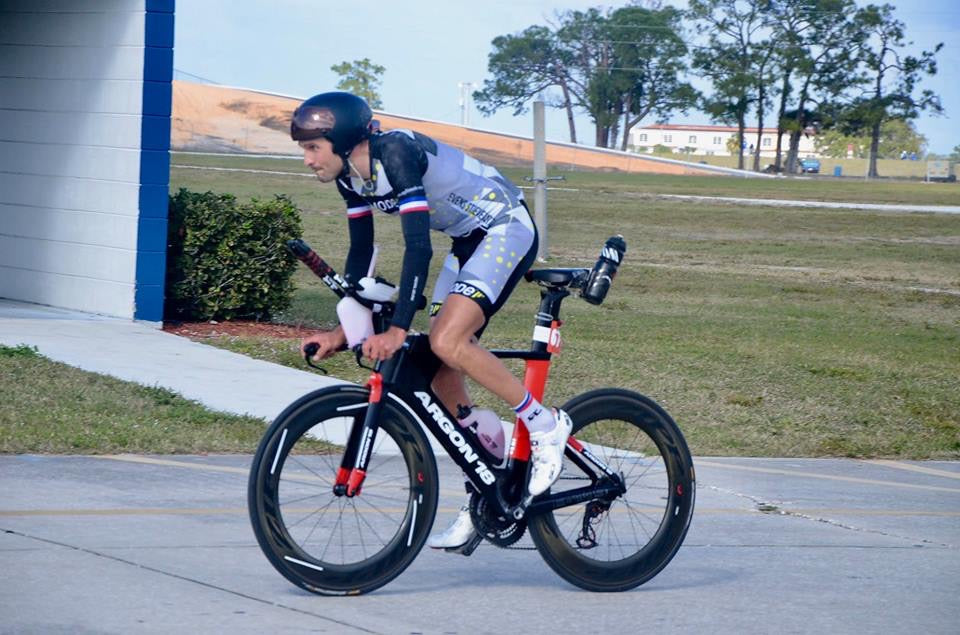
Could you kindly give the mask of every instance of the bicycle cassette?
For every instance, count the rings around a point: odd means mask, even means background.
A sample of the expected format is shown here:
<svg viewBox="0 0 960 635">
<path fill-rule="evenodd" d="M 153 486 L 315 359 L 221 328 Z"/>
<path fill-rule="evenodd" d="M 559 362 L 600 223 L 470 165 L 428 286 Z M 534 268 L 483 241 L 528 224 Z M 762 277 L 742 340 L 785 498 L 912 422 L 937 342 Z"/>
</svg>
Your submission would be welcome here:
<svg viewBox="0 0 960 635">
<path fill-rule="evenodd" d="M 483 496 L 476 491 L 471 494 L 469 507 L 472 521 L 479 534 L 486 540 L 499 547 L 507 547 L 518 541 L 524 534 L 526 527 L 526 520 L 515 521 L 498 515 Z"/>
</svg>

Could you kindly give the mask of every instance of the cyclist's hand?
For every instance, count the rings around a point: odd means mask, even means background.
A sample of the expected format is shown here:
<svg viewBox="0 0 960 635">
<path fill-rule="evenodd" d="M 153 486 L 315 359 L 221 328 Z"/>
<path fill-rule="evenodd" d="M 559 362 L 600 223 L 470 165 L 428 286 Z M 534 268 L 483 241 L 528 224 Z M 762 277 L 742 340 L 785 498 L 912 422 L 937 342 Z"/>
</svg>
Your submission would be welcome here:
<svg viewBox="0 0 960 635">
<path fill-rule="evenodd" d="M 364 356 L 375 361 L 388 359 L 398 350 L 402 347 L 406 338 L 407 331 L 399 327 L 390 327 L 386 332 L 369 337 L 363 342 L 362 349 Z"/>
<path fill-rule="evenodd" d="M 321 332 L 313 335 L 302 340 L 300 350 L 302 354 L 305 354 L 305 349 L 307 345 L 312 343 L 318 345 L 318 350 L 312 359 L 316 361 L 326 358 L 343 349 L 346 344 L 346 339 L 342 329 L 339 325 L 337 328 L 332 331 Z"/>
</svg>

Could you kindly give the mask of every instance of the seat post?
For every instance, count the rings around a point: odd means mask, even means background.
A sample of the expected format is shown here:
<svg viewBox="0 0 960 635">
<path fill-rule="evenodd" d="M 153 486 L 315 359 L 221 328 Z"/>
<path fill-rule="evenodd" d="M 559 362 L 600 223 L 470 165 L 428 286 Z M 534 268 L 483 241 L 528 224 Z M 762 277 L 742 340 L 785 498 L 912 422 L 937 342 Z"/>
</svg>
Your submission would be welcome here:
<svg viewBox="0 0 960 635">
<path fill-rule="evenodd" d="M 538 312 L 535 317 L 534 338 L 532 342 L 531 350 L 535 352 L 548 352 L 548 341 L 542 341 L 549 338 L 538 338 L 538 333 L 542 329 L 550 330 L 553 326 L 554 322 L 559 320 L 561 301 L 571 293 L 564 287 L 541 288 L 541 300 Z"/>
</svg>

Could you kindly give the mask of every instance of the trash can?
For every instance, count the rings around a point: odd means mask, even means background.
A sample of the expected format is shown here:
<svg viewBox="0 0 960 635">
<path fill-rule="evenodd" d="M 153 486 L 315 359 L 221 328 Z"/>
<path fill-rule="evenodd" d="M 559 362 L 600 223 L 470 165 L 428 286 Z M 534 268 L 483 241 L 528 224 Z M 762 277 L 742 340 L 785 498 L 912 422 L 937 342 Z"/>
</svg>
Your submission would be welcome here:
<svg viewBox="0 0 960 635">
<path fill-rule="evenodd" d="M 842 175 L 842 166 L 837 165 L 836 167 L 835 165 L 833 172 L 833 176 L 837 177 L 841 177 Z"/>
</svg>

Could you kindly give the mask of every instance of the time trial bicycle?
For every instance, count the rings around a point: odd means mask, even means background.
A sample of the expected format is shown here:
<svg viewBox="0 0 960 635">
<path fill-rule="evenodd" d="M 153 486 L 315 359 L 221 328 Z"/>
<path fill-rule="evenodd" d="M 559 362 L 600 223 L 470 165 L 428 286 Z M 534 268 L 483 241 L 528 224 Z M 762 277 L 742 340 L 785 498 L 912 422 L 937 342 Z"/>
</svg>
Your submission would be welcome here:
<svg viewBox="0 0 960 635">
<path fill-rule="evenodd" d="M 626 591 L 651 579 L 669 563 L 680 547 L 690 525 L 695 503 L 695 472 L 683 434 L 666 411 L 649 398 L 635 392 L 613 388 L 593 390 L 574 397 L 562 406 L 573 422 L 560 477 L 548 491 L 532 499 L 527 493 L 530 449 L 528 432 L 521 421 L 515 423 L 509 449 L 503 461 L 487 450 L 473 430 L 462 427 L 431 390 L 431 381 L 440 365 L 425 334 L 411 333 L 393 358 L 375 364 L 366 386 L 338 385 L 311 392 L 287 407 L 268 428 L 253 459 L 248 484 L 249 513 L 258 543 L 271 564 L 292 583 L 314 593 L 339 595 L 367 593 L 390 582 L 410 565 L 424 545 L 437 512 L 439 487 L 437 461 L 424 430 L 431 434 L 468 479 L 471 517 L 480 537 L 459 551 L 467 556 L 481 539 L 503 548 L 514 544 L 528 530 L 537 550 L 551 568 L 570 583 L 591 591 Z M 497 357 L 524 360 L 526 388 L 541 401 L 553 354 L 560 349 L 560 303 L 575 289 L 594 303 L 601 302 L 616 271 L 601 259 L 594 268 L 531 269 L 524 278 L 542 287 L 530 350 L 492 350 Z M 376 333 L 388 326 L 392 303 L 367 301 L 302 241 L 290 241 L 291 248 L 339 297 L 353 296 L 373 310 Z M 364 365 L 357 349 L 357 364 Z"/>
</svg>

